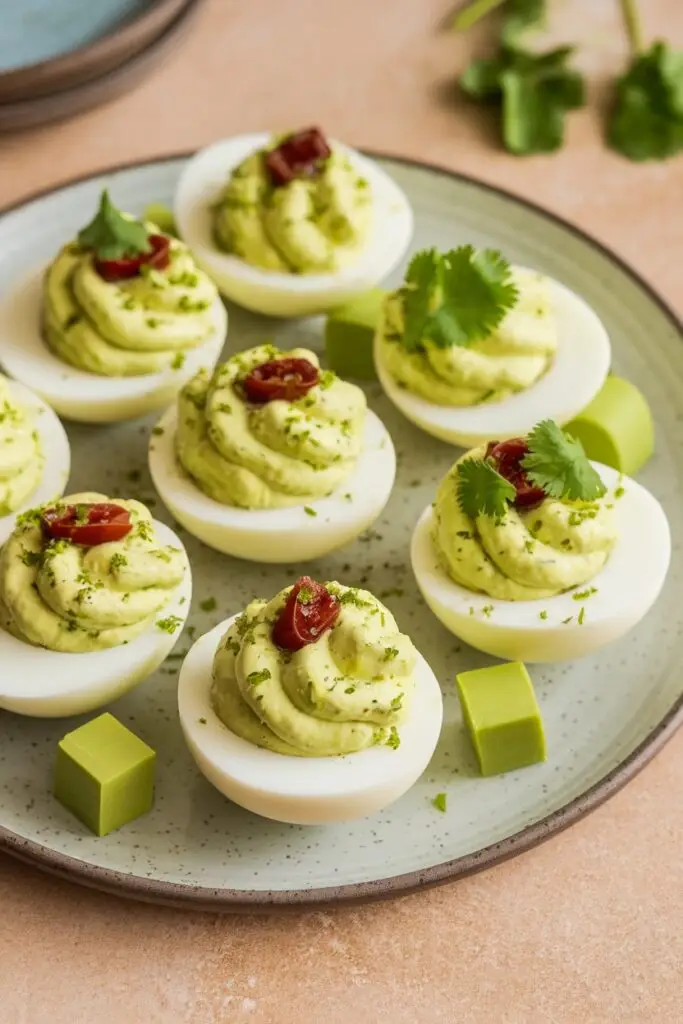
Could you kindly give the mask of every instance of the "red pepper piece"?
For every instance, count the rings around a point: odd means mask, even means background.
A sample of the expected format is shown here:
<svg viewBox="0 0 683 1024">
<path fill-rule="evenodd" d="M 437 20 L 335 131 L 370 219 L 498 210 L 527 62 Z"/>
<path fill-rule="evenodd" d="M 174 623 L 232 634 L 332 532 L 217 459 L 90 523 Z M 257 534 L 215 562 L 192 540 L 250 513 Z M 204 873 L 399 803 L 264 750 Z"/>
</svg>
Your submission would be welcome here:
<svg viewBox="0 0 683 1024">
<path fill-rule="evenodd" d="M 94 263 L 97 273 L 105 280 L 109 282 L 132 278 L 139 274 L 143 265 L 159 270 L 166 268 L 170 260 L 170 239 L 164 235 L 149 235 L 148 240 L 150 247 L 149 251 L 113 260 L 105 260 L 95 259 Z"/>
<path fill-rule="evenodd" d="M 312 177 L 319 171 L 321 163 L 331 155 L 331 149 L 319 128 L 313 127 L 298 132 L 286 138 L 276 147 L 268 152 L 265 159 L 273 186 L 277 187 L 286 185 L 297 177 Z"/>
<path fill-rule="evenodd" d="M 77 544 L 88 547 L 119 540 L 126 536 L 132 529 L 130 514 L 127 509 L 113 503 L 95 503 L 84 505 L 69 505 L 46 509 L 42 515 L 42 531 L 49 537 L 55 539 L 67 539 Z"/>
<path fill-rule="evenodd" d="M 329 629 L 333 626 L 340 613 L 341 606 L 337 598 L 322 585 L 307 576 L 303 576 L 294 584 L 283 609 L 273 627 L 272 636 L 274 642 L 281 648 L 292 651 L 297 651 L 307 645 L 314 643 Z"/>
<path fill-rule="evenodd" d="M 540 505 L 546 497 L 544 490 L 532 483 L 521 464 L 523 459 L 529 452 L 528 444 L 524 438 L 515 438 L 500 442 L 489 442 L 485 457 L 493 461 L 498 472 L 515 487 L 516 493 L 514 505 L 519 508 L 529 509 Z"/>
<path fill-rule="evenodd" d="M 255 367 L 241 383 L 248 401 L 259 403 L 265 403 L 275 400 L 293 401 L 302 397 L 312 388 L 319 383 L 320 376 L 318 367 L 305 358 L 284 358 L 265 362 Z"/>
</svg>

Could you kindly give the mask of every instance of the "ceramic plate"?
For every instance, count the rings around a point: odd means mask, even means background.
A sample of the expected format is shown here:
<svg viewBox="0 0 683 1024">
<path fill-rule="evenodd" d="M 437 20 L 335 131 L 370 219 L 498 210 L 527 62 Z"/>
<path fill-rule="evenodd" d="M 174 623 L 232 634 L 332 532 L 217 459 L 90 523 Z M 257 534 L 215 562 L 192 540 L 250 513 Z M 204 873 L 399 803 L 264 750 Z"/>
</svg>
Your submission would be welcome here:
<svg viewBox="0 0 683 1024">
<path fill-rule="evenodd" d="M 673 528 L 674 558 L 664 593 L 652 613 L 622 642 L 582 661 L 554 667 L 534 666 L 531 670 L 548 734 L 548 763 L 491 779 L 478 778 L 454 690 L 454 673 L 491 661 L 457 643 L 426 609 L 412 580 L 408 562 L 410 530 L 454 457 L 454 450 L 413 428 L 370 384 L 368 401 L 392 432 L 399 459 L 398 483 L 383 517 L 374 528 L 348 548 L 311 566 L 314 575 L 369 587 L 384 600 L 431 663 L 445 694 L 445 721 L 438 750 L 422 780 L 400 801 L 376 817 L 332 827 L 289 827 L 258 818 L 228 803 L 199 775 L 182 740 L 174 707 L 178 660 L 173 660 L 111 710 L 159 752 L 157 799 L 152 813 L 104 839 L 91 837 L 50 795 L 50 775 L 57 740 L 78 721 L 41 721 L 0 714 L 0 848 L 84 884 L 144 899 L 215 909 L 341 901 L 393 895 L 457 877 L 523 851 L 564 828 L 612 794 L 647 762 L 683 721 L 683 561 L 680 548 L 683 531 L 683 349 L 680 325 L 660 301 L 619 261 L 575 229 L 506 194 L 453 174 L 397 160 L 382 160 L 412 201 L 416 216 L 415 247 L 449 247 L 464 242 L 500 248 L 515 262 L 539 268 L 584 296 L 602 318 L 613 340 L 615 371 L 640 383 L 657 417 L 657 451 L 639 479 L 661 500 Z M 183 157 L 118 170 L 42 195 L 7 213 L 0 221 L 0 290 L 29 266 L 48 259 L 81 225 L 105 184 L 119 205 L 138 213 L 150 201 L 170 202 Z M 153 421 L 103 428 L 69 427 L 73 458 L 71 488 L 127 493 L 151 503 L 154 497 L 146 468 L 147 436 Z M 183 533 L 194 571 L 195 593 L 190 625 L 200 634 L 240 609 L 255 595 L 270 596 L 297 575 L 297 566 L 265 567 L 220 557 Z M 236 309 L 231 311 L 230 351 L 275 337 L 281 345 L 321 348 L 320 322 L 270 322 Z M 448 793 L 448 813 L 437 812 L 430 801 L 439 791 Z M 202 612 L 202 601 L 216 598 L 216 611 Z M 191 639 L 186 633 L 175 650 L 185 651 Z"/>
<path fill-rule="evenodd" d="M 15 73 L 9 72 L 6 80 L 0 74 L 0 132 L 33 127 L 71 116 L 113 99 L 132 88 L 155 68 L 180 43 L 205 0 L 167 0 L 163 20 L 161 8 L 153 7 L 143 21 L 131 23 L 114 36 L 103 39 L 98 45 L 85 50 L 82 58 L 79 52 L 53 63 L 62 65 L 64 73 L 52 78 L 52 63 L 38 65 L 35 71 L 28 69 L 20 74 L 18 82 L 10 80 Z M 130 34 L 134 34 L 129 46 L 118 46 Z M 25 74 L 29 79 L 29 89 L 25 88 L 23 81 Z M 98 50 L 105 50 L 104 59 L 98 57 Z"/>
</svg>

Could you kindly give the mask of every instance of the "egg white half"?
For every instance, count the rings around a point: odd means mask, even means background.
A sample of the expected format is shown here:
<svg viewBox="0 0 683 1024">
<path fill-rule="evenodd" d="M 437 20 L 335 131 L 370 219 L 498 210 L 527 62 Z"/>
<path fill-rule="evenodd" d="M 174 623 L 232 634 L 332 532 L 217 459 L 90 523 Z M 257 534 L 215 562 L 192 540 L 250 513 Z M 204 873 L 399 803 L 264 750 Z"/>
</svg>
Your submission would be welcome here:
<svg viewBox="0 0 683 1024">
<path fill-rule="evenodd" d="M 378 377 L 387 396 L 406 417 L 427 433 L 448 443 L 467 448 L 476 447 L 492 439 L 502 440 L 510 437 L 526 435 L 537 423 L 545 419 L 552 419 L 562 426 L 584 409 L 601 389 L 609 371 L 611 356 L 609 337 L 600 319 L 585 301 L 558 281 L 548 277 L 550 298 L 558 329 L 558 347 L 552 364 L 544 376 L 530 388 L 498 402 L 460 408 L 435 404 L 399 386 L 383 365 L 378 334 L 375 340 L 374 356 Z"/>
<path fill-rule="evenodd" d="M 93 423 L 110 423 L 142 416 L 163 407 L 173 400 L 178 391 L 202 368 L 213 369 L 221 353 L 227 333 L 227 313 L 220 299 L 216 299 L 213 308 L 214 331 L 201 346 L 186 352 L 182 367 L 153 374 L 129 377 L 107 377 L 80 370 L 61 360 L 51 351 L 43 339 L 41 329 L 42 288 L 45 266 L 33 270 L 10 290 L 0 302 L 0 360 L 9 375 L 34 390 L 62 417 L 75 421 Z"/>
<path fill-rule="evenodd" d="M 408 719 L 398 730 L 401 742 L 397 749 L 379 746 L 345 756 L 312 758 L 291 757 L 260 748 L 232 733 L 214 713 L 210 698 L 213 658 L 221 638 L 234 620 L 234 616 L 199 639 L 190 650 L 180 670 L 178 697 L 180 722 L 186 742 L 198 767 L 207 780 L 232 801 L 261 816 L 294 824 L 319 824 L 353 819 L 378 812 L 404 794 L 424 772 L 433 754 L 440 735 L 443 710 L 439 683 L 424 658 L 418 653 L 415 672 L 416 687 Z"/>
<path fill-rule="evenodd" d="M 204 543 L 220 552 L 251 561 L 271 563 L 295 563 L 315 559 L 344 546 L 368 528 L 380 515 L 390 496 L 396 473 L 396 458 L 392 440 L 382 421 L 369 409 L 366 414 L 362 449 L 354 471 L 331 496 L 288 508 L 251 510 L 223 505 L 203 493 L 181 467 L 176 457 L 174 440 L 177 422 L 177 410 L 173 406 L 162 417 L 150 439 L 149 467 L 154 485 L 164 504 L 178 522 Z"/>
<path fill-rule="evenodd" d="M 0 518 L 0 546 L 5 542 L 14 529 L 16 517 L 27 510 L 46 503 L 63 495 L 65 491 L 70 472 L 70 448 L 67 436 L 60 421 L 51 408 L 29 389 L 15 381 L 9 381 L 10 391 L 14 400 L 23 407 L 32 418 L 40 440 L 40 445 L 44 460 L 43 472 L 38 486 L 21 506 L 11 514 Z"/>
<path fill-rule="evenodd" d="M 615 524 L 620 536 L 603 570 L 586 585 L 550 598 L 518 602 L 498 600 L 466 589 L 453 581 L 441 566 L 432 539 L 434 521 L 431 506 L 424 511 L 414 530 L 411 546 L 412 568 L 420 590 L 431 610 L 450 631 L 473 647 L 499 658 L 529 662 L 552 662 L 576 658 L 592 652 L 624 635 L 646 615 L 660 594 L 670 564 L 671 540 L 667 518 L 659 502 L 641 485 L 604 465 L 593 463 L 612 495 L 616 487 L 624 487 L 624 495 L 614 501 Z M 575 600 L 572 594 L 579 594 L 594 586 L 598 591 L 582 600 Z M 583 608 L 583 622 L 578 622 Z"/>
<path fill-rule="evenodd" d="M 285 317 L 312 315 L 341 305 L 380 282 L 401 260 L 412 238 L 413 216 L 408 199 L 395 182 L 375 162 L 336 142 L 330 144 L 343 150 L 370 185 L 373 197 L 374 217 L 370 238 L 356 262 L 338 272 L 312 275 L 287 274 L 254 267 L 235 256 L 222 252 L 214 242 L 211 209 L 233 169 L 251 153 L 267 145 L 271 137 L 267 132 L 234 136 L 200 151 L 189 161 L 181 175 L 174 198 L 174 215 L 181 237 L 190 248 L 197 263 L 214 281 L 223 295 L 245 308 L 269 315 Z"/>
<path fill-rule="evenodd" d="M 181 620 L 173 634 L 162 630 L 155 625 L 130 643 L 102 651 L 71 654 L 51 651 L 20 640 L 0 627 L 0 708 L 20 714 L 37 717 L 61 717 L 89 712 L 115 700 L 152 674 L 166 658 L 178 640 L 190 608 L 192 585 L 190 566 L 186 563 L 185 578 L 173 593 L 168 603 L 156 616 L 156 621 L 175 615 Z M 172 545 L 184 551 L 182 543 L 174 532 L 163 523 L 153 521 L 160 546 Z"/>
</svg>

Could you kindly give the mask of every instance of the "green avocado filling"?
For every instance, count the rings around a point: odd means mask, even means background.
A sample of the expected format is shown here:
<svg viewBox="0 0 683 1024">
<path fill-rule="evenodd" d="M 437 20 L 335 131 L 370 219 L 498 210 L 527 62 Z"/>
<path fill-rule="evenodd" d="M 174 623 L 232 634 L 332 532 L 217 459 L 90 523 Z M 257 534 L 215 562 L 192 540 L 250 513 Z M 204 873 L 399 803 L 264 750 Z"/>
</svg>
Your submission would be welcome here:
<svg viewBox="0 0 683 1024">
<path fill-rule="evenodd" d="M 13 400 L 8 381 L 0 374 L 0 516 L 9 515 L 27 501 L 39 485 L 42 475 L 44 463 L 39 440 L 34 424 L 26 411 Z"/>
<path fill-rule="evenodd" d="M 272 271 L 301 274 L 335 272 L 357 260 L 369 236 L 373 217 L 372 196 L 369 184 L 358 172 L 344 153 L 335 149 L 316 176 L 297 178 L 285 186 L 273 187 L 265 162 L 266 149 L 252 153 L 236 167 L 213 209 L 215 241 L 221 249 L 238 257 L 253 266 Z"/>
<path fill-rule="evenodd" d="M 221 504 L 253 509 L 264 509 L 300 505 L 305 506 L 335 491 L 353 471 L 361 450 L 367 401 L 361 389 L 327 372 L 321 375 L 320 382 L 302 398 L 292 402 L 280 400 L 257 404 L 247 402 L 239 383 L 256 366 L 270 360 L 289 357 L 304 358 L 317 365 L 316 354 L 302 348 L 284 352 L 266 344 L 234 356 L 216 369 L 212 376 L 202 370 L 181 390 L 175 445 L 180 464 L 203 492 Z"/>
<path fill-rule="evenodd" d="M 133 528 L 122 540 L 84 547 L 65 540 L 47 540 L 41 527 L 41 509 L 34 509 L 19 518 L 15 529 L 0 552 L 0 604 L 3 627 L 25 641 L 58 652 L 75 653 L 100 651 L 128 643 L 152 626 L 182 580 L 187 569 L 186 555 L 178 548 L 158 546 L 151 516 L 146 507 L 137 501 L 116 499 L 116 504 L 129 511 Z M 84 493 L 62 498 L 62 504 L 86 504 L 109 501 L 104 495 Z M 166 620 L 160 620 L 160 628 L 168 628 Z"/>
<path fill-rule="evenodd" d="M 198 269 L 187 247 L 173 238 L 170 248 L 170 263 L 162 271 L 144 266 L 136 277 L 107 282 L 96 271 L 93 251 L 75 242 L 65 246 L 50 265 L 45 275 L 43 291 L 43 326 L 46 343 L 61 360 L 81 370 L 103 376 L 137 376 L 163 371 L 207 340 L 214 328 L 213 307 L 217 299 L 217 291 L 212 281 Z M 151 234 L 160 233 L 154 224 L 148 223 L 144 228 Z"/>
<path fill-rule="evenodd" d="M 398 728 L 405 721 L 414 687 L 415 650 L 409 638 L 400 632 L 392 615 L 371 593 L 328 582 L 327 588 L 341 600 L 342 610 L 333 628 L 297 652 L 286 652 L 277 647 L 271 637 L 273 625 L 285 603 L 290 588 L 286 588 L 268 603 L 255 599 L 223 637 L 214 658 L 211 698 L 215 713 L 232 732 L 255 745 L 286 755 L 316 757 L 348 754 L 381 743 L 397 748 L 400 742 Z"/>
</svg>

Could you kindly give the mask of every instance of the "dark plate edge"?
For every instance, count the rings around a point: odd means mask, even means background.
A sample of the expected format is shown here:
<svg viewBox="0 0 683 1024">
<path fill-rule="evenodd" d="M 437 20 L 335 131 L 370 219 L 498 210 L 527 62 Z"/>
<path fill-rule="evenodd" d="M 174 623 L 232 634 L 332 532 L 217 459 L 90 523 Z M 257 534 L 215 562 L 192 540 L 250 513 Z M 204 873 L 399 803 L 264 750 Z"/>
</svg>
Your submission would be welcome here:
<svg viewBox="0 0 683 1024">
<path fill-rule="evenodd" d="M 182 42 L 182 33 L 192 26 L 206 0 L 186 0 L 177 16 L 167 24 L 164 30 L 145 47 L 129 57 L 121 64 L 78 85 L 46 95 L 40 95 L 14 102 L 0 103 L 0 135 L 34 129 L 44 125 L 66 120 L 116 99 L 137 86 L 167 56 Z M 57 186 L 32 195 L 9 209 L 69 185 L 66 181 L 62 186 Z M 75 184 L 84 178 L 79 178 L 70 183 Z"/>
<path fill-rule="evenodd" d="M 183 0 L 162 0 L 139 12 L 113 30 L 91 42 L 56 56 L 9 70 L 0 71 L 0 102 L 5 103 L 40 98 L 55 91 L 79 85 L 79 72 L 87 76 L 106 73 L 118 61 L 128 59 L 151 43 L 182 10 Z M 24 91 L 28 83 L 28 94 Z"/>
<path fill-rule="evenodd" d="M 376 881 L 304 890 L 248 891 L 217 889 L 161 881 L 90 865 L 76 858 L 50 850 L 0 825 L 0 851 L 66 880 L 115 895 L 167 906 L 216 912 L 253 912 L 354 904 L 406 895 L 476 873 L 527 851 L 567 828 L 608 800 L 641 771 L 683 724 L 683 693 L 661 721 L 629 756 L 600 780 L 565 806 L 518 832 L 481 850 L 421 871 L 410 872 Z M 561 227 L 597 250 L 615 265 L 654 302 L 683 338 L 683 322 L 647 281 L 607 246 L 560 216 L 515 193 L 441 166 L 384 152 L 364 150 L 369 157 L 415 167 L 464 182 L 517 203 Z M 97 169 L 33 193 L 0 210 L 0 218 L 33 201 L 93 178 L 138 167 L 187 159 L 193 150 Z"/>
</svg>

